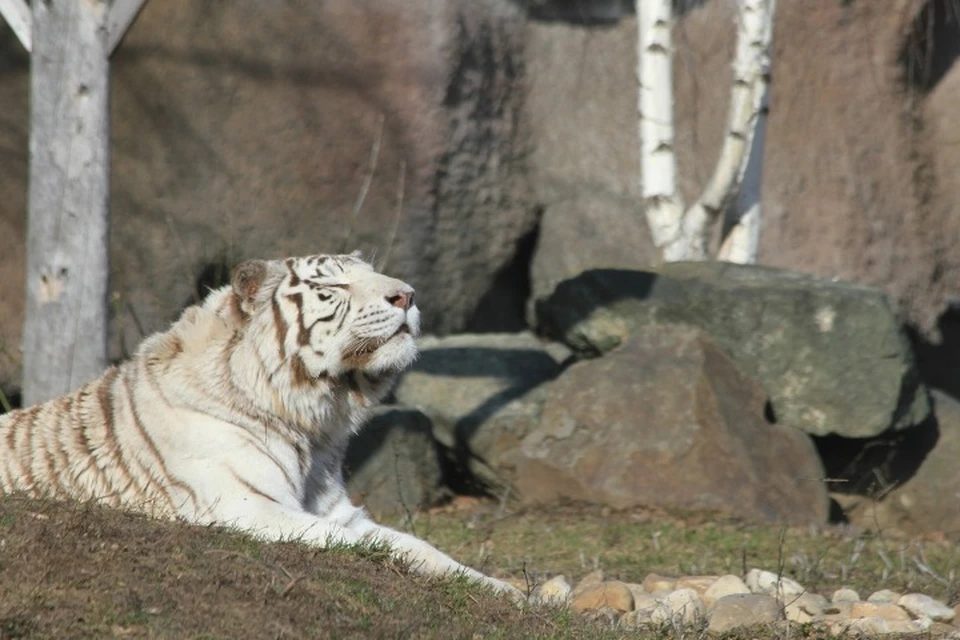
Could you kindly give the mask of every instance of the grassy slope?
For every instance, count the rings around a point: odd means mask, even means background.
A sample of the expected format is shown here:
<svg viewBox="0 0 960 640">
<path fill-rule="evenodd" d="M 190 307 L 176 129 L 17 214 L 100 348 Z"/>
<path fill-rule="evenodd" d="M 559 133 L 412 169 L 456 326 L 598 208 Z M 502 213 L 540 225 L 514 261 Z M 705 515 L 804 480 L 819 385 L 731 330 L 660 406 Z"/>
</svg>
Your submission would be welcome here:
<svg viewBox="0 0 960 640">
<path fill-rule="evenodd" d="M 14 497 L 0 500 L 0 637 L 107 637 L 276 638 L 280 637 L 381 638 L 618 638 L 630 634 L 570 613 L 520 609 L 458 580 L 432 580 L 409 574 L 376 549 L 315 550 L 295 543 L 266 544 L 225 531 L 157 522 L 96 507 L 36 502 Z M 741 573 L 744 555 L 748 565 L 775 569 L 780 557 L 787 573 L 822 592 L 847 583 L 868 592 L 877 585 L 923 591 L 951 601 L 959 597 L 952 579 L 960 562 L 956 548 L 945 544 L 878 538 L 855 538 L 835 530 L 816 532 L 690 521 L 642 514 L 610 514 L 574 509 L 504 515 L 493 506 L 484 505 L 466 512 L 419 514 L 412 528 L 463 560 L 496 574 L 522 580 L 562 572 L 575 579 L 597 566 L 622 579 L 639 582 L 647 573 Z M 661 630 L 643 636 L 674 637 L 674 631 Z M 937 579 L 917 567 L 916 560 L 943 578 Z"/>
</svg>

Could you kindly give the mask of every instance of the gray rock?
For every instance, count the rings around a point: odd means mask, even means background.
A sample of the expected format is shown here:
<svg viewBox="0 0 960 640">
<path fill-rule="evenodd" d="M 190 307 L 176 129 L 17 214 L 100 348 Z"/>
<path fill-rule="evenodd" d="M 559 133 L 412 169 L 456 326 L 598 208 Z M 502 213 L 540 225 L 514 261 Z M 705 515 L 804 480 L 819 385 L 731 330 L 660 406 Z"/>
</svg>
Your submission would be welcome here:
<svg viewBox="0 0 960 640">
<path fill-rule="evenodd" d="M 817 435 L 837 434 L 848 437 L 869 437 L 891 429 L 904 429 L 919 424 L 931 413 L 927 393 L 920 382 L 909 345 L 885 296 L 875 289 L 774 269 L 717 263 L 672 263 L 650 271 L 592 270 L 561 284 L 537 309 L 542 328 L 583 355 L 605 354 L 645 326 L 660 323 L 685 323 L 700 327 L 731 355 L 746 374 L 763 383 L 778 422 Z"/>
<path fill-rule="evenodd" d="M 822 595 L 809 592 L 805 592 L 798 595 L 784 597 L 781 601 L 784 605 L 784 613 L 787 620 L 803 624 L 811 621 L 818 617 L 823 615 L 825 609 L 828 605 L 827 599 Z"/>
<path fill-rule="evenodd" d="M 689 626 L 699 623 L 704 617 L 705 608 L 701 598 L 695 590 L 687 588 L 680 588 L 659 599 L 660 605 L 652 614 L 652 622 L 656 623 Z"/>
<path fill-rule="evenodd" d="M 956 613 L 954 609 L 935 599 L 927 595 L 919 593 L 910 593 L 904 595 L 898 600 L 897 604 L 914 616 L 918 618 L 925 617 L 937 622 L 943 622 L 948 623 L 954 620 Z"/>
<path fill-rule="evenodd" d="M 506 487 L 511 483 L 516 456 L 522 439 L 538 424 L 546 389 L 544 385 L 559 373 L 560 367 L 554 356 L 563 357 L 563 352 L 546 348 L 537 337 L 530 333 L 513 334 L 462 334 L 443 338 L 427 337 L 420 340 L 421 356 L 412 368 L 400 380 L 394 394 L 400 403 L 420 409 L 431 418 L 436 439 L 453 452 L 458 464 L 485 483 Z"/>
<path fill-rule="evenodd" d="M 856 603 L 861 601 L 859 593 L 853 589 L 847 588 L 842 588 L 835 591 L 832 595 L 830 601 L 835 604 L 837 603 L 844 602 Z"/>
<path fill-rule="evenodd" d="M 883 604 L 896 603 L 903 594 L 889 589 L 882 589 L 872 593 L 867 599 L 866 602 L 874 604 Z"/>
<path fill-rule="evenodd" d="M 733 594 L 721 598 L 714 603 L 708 614 L 708 630 L 713 633 L 724 633 L 736 628 L 756 625 L 776 623 L 780 615 L 780 605 L 773 596 L 758 594 Z"/>
<path fill-rule="evenodd" d="M 443 475 L 436 444 L 432 438 L 430 420 L 418 410 L 383 406 L 374 416 L 350 441 L 344 462 L 344 472 L 348 491 L 352 498 L 375 514 L 392 514 L 416 511 L 434 505 L 448 495 L 443 486 Z"/>
<path fill-rule="evenodd" d="M 749 588 L 739 576 L 731 575 L 720 576 L 704 593 L 703 598 L 706 605 L 710 605 L 721 598 L 729 595 L 744 594 L 750 593 Z"/>
<path fill-rule="evenodd" d="M 760 593 L 780 598 L 796 597 L 804 593 L 806 589 L 793 579 L 770 571 L 758 569 L 751 569 L 744 580 L 753 593 Z"/>
<path fill-rule="evenodd" d="M 564 575 L 558 575 L 535 587 L 529 598 L 532 603 L 548 606 L 560 607 L 568 604 L 572 595 L 572 588 Z"/>
<path fill-rule="evenodd" d="M 577 500 L 623 508 L 647 505 L 678 509 L 713 510 L 766 521 L 824 522 L 827 514 L 827 496 L 822 483 L 822 469 L 809 437 L 795 429 L 766 423 L 762 417 L 764 393 L 702 331 L 683 325 L 637 327 L 629 341 L 603 358 L 573 363 L 551 386 L 537 426 L 523 441 L 518 464 L 516 485 L 524 500 L 539 502 Z"/>
</svg>

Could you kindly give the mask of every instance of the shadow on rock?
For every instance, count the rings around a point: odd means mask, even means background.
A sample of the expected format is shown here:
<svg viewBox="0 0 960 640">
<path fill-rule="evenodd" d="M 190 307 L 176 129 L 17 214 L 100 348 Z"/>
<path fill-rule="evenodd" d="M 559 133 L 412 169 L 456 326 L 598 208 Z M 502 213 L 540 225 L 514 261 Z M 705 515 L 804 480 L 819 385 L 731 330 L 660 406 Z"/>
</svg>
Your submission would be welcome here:
<svg viewBox="0 0 960 640">
<path fill-rule="evenodd" d="M 902 431 L 885 433 L 873 438 L 846 438 L 834 435 L 814 437 L 814 442 L 825 468 L 828 490 L 835 493 L 859 495 L 874 498 L 881 498 L 913 477 L 936 445 L 940 434 L 938 420 L 932 415 L 918 426 Z"/>
</svg>

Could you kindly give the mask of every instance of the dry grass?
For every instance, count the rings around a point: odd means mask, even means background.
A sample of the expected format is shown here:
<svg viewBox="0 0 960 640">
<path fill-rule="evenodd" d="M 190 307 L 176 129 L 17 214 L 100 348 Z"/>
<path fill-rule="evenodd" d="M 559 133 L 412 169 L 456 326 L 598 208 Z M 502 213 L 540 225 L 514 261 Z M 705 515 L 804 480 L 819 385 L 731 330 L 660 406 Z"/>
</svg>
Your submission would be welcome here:
<svg viewBox="0 0 960 640">
<path fill-rule="evenodd" d="M 789 575 L 810 590 L 829 596 L 838 587 L 852 587 L 865 598 L 879 588 L 922 592 L 953 604 L 960 602 L 960 551 L 954 543 L 933 536 L 925 539 L 904 537 L 893 531 L 866 532 L 840 526 L 791 527 L 750 524 L 722 518 L 647 512 L 611 513 L 599 508 L 575 507 L 508 511 L 489 505 L 459 516 L 449 513 L 420 514 L 413 523 L 419 534 L 470 563 L 494 573 L 531 576 L 535 581 L 560 573 L 574 580 L 599 567 L 609 576 L 629 582 L 641 582 L 649 572 L 668 576 L 742 574 L 751 568 L 760 568 Z"/>
<path fill-rule="evenodd" d="M 267 544 L 231 532 L 151 520 L 90 505 L 68 505 L 11 497 L 0 500 L 0 638 L 161 637 L 184 638 L 703 638 L 703 629 L 660 628 L 641 632 L 619 629 L 606 620 L 590 620 L 569 612 L 517 607 L 461 580 L 433 580 L 410 574 L 378 548 L 358 547 L 316 550 L 294 542 Z M 492 573 L 519 581 L 534 581 L 560 571 L 575 579 L 597 566 L 624 580 L 639 581 L 648 573 L 741 573 L 743 564 L 775 569 L 781 560 L 785 571 L 818 591 L 849 584 L 866 592 L 878 586 L 920 590 L 953 602 L 958 596 L 953 578 L 960 560 L 953 546 L 932 541 L 914 541 L 858 536 L 836 529 L 805 531 L 691 520 L 656 514 L 609 514 L 589 509 L 508 512 L 499 505 L 482 503 L 466 511 L 448 510 L 416 515 L 413 529 L 459 558 Z M 738 631 L 727 638 L 785 637 L 783 628 Z M 823 632 L 793 627 L 790 638 L 821 638 Z M 918 569 L 917 558 L 940 578 Z M 882 548 L 893 565 L 891 570 L 878 551 Z"/>
</svg>

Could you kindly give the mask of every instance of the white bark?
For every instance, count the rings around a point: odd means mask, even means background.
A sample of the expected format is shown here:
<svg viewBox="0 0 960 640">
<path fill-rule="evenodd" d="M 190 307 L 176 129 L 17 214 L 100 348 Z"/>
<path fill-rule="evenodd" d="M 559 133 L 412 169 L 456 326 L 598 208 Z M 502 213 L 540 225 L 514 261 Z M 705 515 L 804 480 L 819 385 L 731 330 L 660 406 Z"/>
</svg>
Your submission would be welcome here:
<svg viewBox="0 0 960 640">
<path fill-rule="evenodd" d="M 666 261 L 708 259 L 711 230 L 723 212 L 729 210 L 745 179 L 747 183 L 735 222 L 725 225 L 731 232 L 722 246 L 723 255 L 735 256 L 738 261 L 756 259 L 756 247 L 759 236 L 759 185 L 765 121 L 767 76 L 769 69 L 769 45 L 772 34 L 773 0 L 738 0 L 737 45 L 733 63 L 734 78 L 728 116 L 727 132 L 714 172 L 699 199 L 686 212 L 676 186 L 676 166 L 674 139 L 672 77 L 671 4 L 669 0 L 636 0 L 638 23 L 638 66 L 641 150 L 641 174 L 646 215 L 654 240 Z"/>
<path fill-rule="evenodd" d="M 776 0 L 747 0 L 758 3 L 757 18 L 763 25 L 760 41 L 756 45 L 759 52 L 759 63 L 753 86 L 753 108 L 755 121 L 747 160 L 743 166 L 743 175 L 738 196 L 725 225 L 727 229 L 718 256 L 720 260 L 751 265 L 757 261 L 762 214 L 761 199 L 762 169 L 768 109 L 771 60 L 770 50 L 772 41 L 775 16 Z"/>
<path fill-rule="evenodd" d="M 26 316 L 24 330 L 24 403 L 31 404 L 63 394 L 100 374 L 106 364 L 108 259 L 109 133 L 109 80 L 106 0 L 74 0 L 67 2 L 33 1 L 30 158 L 27 251 Z"/>
<path fill-rule="evenodd" d="M 0 14 L 10 27 L 26 50 L 31 52 L 32 46 L 32 22 L 30 9 L 26 0 L 0 0 Z"/>
<path fill-rule="evenodd" d="M 679 237 L 683 203 L 677 188 L 677 169 L 674 142 L 672 67 L 672 0 L 636 0 L 637 25 L 638 29 L 637 61 L 640 152 L 640 166 L 644 209 L 654 242 L 667 256 Z"/>
<path fill-rule="evenodd" d="M 714 172 L 697 202 L 685 213 L 683 227 L 685 259 L 707 259 L 710 230 L 735 196 L 739 187 L 756 118 L 754 100 L 754 90 L 760 70 L 760 56 L 764 28 L 765 0 L 740 0 L 737 21 L 737 44 L 733 64 L 733 81 L 726 134 Z"/>
<path fill-rule="evenodd" d="M 126 33 L 132 25 L 146 1 L 147 0 L 113 0 L 108 13 L 108 41 L 107 48 L 109 53 L 112 54 Z"/>
</svg>

